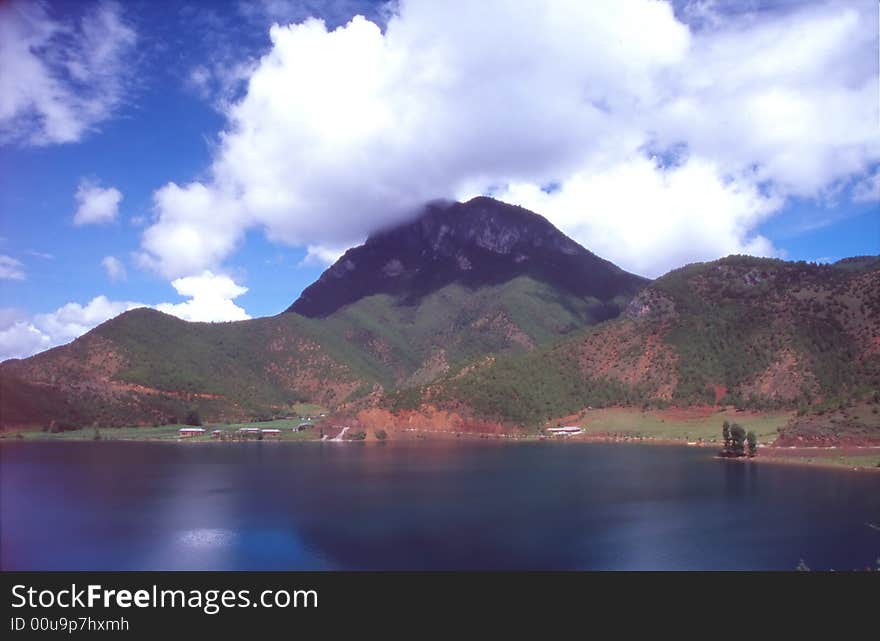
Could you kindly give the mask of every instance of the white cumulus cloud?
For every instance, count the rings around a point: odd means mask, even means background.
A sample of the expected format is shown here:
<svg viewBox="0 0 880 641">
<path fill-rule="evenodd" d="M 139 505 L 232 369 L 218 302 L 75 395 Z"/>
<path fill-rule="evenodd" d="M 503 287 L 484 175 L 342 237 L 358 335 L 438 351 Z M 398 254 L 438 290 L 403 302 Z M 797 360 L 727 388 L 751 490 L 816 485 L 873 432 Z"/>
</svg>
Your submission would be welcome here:
<svg viewBox="0 0 880 641">
<path fill-rule="evenodd" d="M 306 256 L 302 259 L 302 264 L 307 265 L 312 265 L 327 266 L 331 265 L 345 253 L 347 247 L 330 247 L 322 245 L 308 245 L 306 252 Z"/>
<path fill-rule="evenodd" d="M 588 247 L 598 254 L 637 273 L 655 277 L 672 269 L 697 260 L 709 260 L 732 253 L 759 255 L 775 255 L 779 252 L 766 238 L 751 232 L 759 222 L 780 206 L 780 199 L 760 192 L 748 178 L 724 178 L 715 164 L 699 158 L 692 158 L 680 166 L 663 168 L 654 160 L 635 154 L 632 158 L 607 168 L 585 171 L 571 176 L 549 193 L 530 183 L 511 183 L 495 195 L 502 200 L 517 203 L 543 214 L 575 238 L 590 240 Z"/>
<path fill-rule="evenodd" d="M 773 255 L 777 251 L 755 228 L 793 196 L 816 198 L 880 162 L 876 10 L 869 3 L 844 1 L 786 5 L 759 13 L 720 14 L 706 4 L 697 29 L 679 20 L 669 3 L 646 0 L 581 1 L 555 0 L 529 5 L 501 0 L 438 3 L 426 0 L 402 0 L 384 30 L 360 16 L 332 31 L 317 19 L 270 28 L 271 49 L 250 70 L 245 95 L 225 108 L 226 124 L 205 179 L 181 185 L 170 183 L 154 193 L 154 219 L 143 235 L 141 262 L 172 278 L 220 268 L 250 229 L 262 229 L 271 241 L 308 248 L 310 261 L 330 258 L 329 249 L 361 241 L 373 229 L 404 219 L 426 200 L 485 192 L 536 209 L 581 243 L 631 269 L 651 276 L 682 262 L 743 251 Z"/>
<path fill-rule="evenodd" d="M 52 347 L 50 337 L 39 330 L 22 314 L 16 314 L 15 310 L 5 309 L 0 309 L 0 361 L 12 358 L 23 358 Z"/>
<path fill-rule="evenodd" d="M 194 183 L 181 187 L 174 183 L 169 183 L 154 194 L 155 208 L 162 213 L 161 220 L 144 231 L 142 242 L 144 251 L 138 257 L 142 265 L 155 268 L 170 278 L 202 272 L 203 268 L 216 266 L 233 251 L 243 235 L 244 227 L 241 223 L 241 212 L 239 203 L 234 199 L 224 198 L 214 190 L 208 188 L 200 183 Z"/>
<path fill-rule="evenodd" d="M 0 310 L 0 361 L 10 358 L 23 358 L 33 354 L 71 341 L 101 323 L 127 310 L 143 306 L 139 303 L 133 302 L 110 301 L 106 296 L 101 295 L 94 298 L 85 305 L 73 302 L 65 304 L 53 312 L 37 314 L 29 317 L 10 309 Z"/>
<path fill-rule="evenodd" d="M 206 271 L 198 276 L 181 277 L 171 282 L 178 294 L 190 299 L 181 303 L 164 303 L 154 306 L 160 311 L 171 314 L 190 321 L 230 321 L 245 320 L 250 318 L 246 311 L 232 300 L 247 292 L 247 288 L 240 286 L 227 276 Z"/>
<path fill-rule="evenodd" d="M 172 285 L 179 295 L 188 299 L 177 303 L 167 302 L 151 305 L 133 301 L 114 301 L 101 294 L 83 305 L 75 302 L 68 303 L 51 312 L 28 316 L 15 310 L 0 308 L 0 361 L 12 358 L 23 358 L 44 350 L 70 342 L 96 326 L 128 310 L 143 307 L 150 307 L 189 321 L 219 322 L 243 320 L 251 318 L 243 308 L 232 301 L 248 289 L 239 285 L 227 276 L 206 271 L 199 276 L 182 278 L 173 281 Z"/>
<path fill-rule="evenodd" d="M 119 205 L 123 197 L 122 193 L 114 187 L 104 188 L 95 182 L 85 179 L 80 181 L 74 197 L 77 207 L 73 219 L 74 225 L 99 224 L 109 223 L 118 219 Z"/>
<path fill-rule="evenodd" d="M 53 17 L 44 3 L 21 0 L 0 3 L 0 142 L 17 142 L 34 145 L 76 142 L 90 129 L 110 116 L 123 97 L 124 78 L 126 74 L 125 58 L 137 40 L 134 30 L 123 22 L 118 5 L 110 2 L 98 2 L 86 7 L 78 19 L 59 20 Z"/>
</svg>

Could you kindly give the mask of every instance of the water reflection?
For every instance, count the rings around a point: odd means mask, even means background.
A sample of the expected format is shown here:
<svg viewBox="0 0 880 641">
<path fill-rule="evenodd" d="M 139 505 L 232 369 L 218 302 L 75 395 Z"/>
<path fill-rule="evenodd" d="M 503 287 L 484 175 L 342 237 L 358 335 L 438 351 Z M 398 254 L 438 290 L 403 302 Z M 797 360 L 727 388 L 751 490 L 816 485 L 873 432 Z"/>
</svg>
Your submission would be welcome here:
<svg viewBox="0 0 880 641">
<path fill-rule="evenodd" d="M 880 534 L 864 524 L 880 521 L 880 475 L 715 461 L 706 449 L 617 444 L 452 442 L 400 443 L 221 443 L 184 445 L 152 443 L 12 443 L 0 445 L 0 564 L 5 569 L 280 569 L 389 568 L 658 569 L 793 568 L 802 557 L 813 567 L 860 568 L 880 554 Z"/>
<path fill-rule="evenodd" d="M 225 547 L 231 545 L 235 540 L 237 535 L 234 531 L 221 529 L 200 528 L 200 529 L 189 530 L 182 532 L 179 536 L 179 544 L 184 547 L 205 548 Z"/>
</svg>

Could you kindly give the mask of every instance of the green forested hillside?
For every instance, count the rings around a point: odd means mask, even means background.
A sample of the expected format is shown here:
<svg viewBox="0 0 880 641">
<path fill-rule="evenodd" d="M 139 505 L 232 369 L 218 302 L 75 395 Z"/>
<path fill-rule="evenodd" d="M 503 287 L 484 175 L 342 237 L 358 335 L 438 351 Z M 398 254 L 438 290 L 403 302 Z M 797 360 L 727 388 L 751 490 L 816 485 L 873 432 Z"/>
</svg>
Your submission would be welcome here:
<svg viewBox="0 0 880 641">
<path fill-rule="evenodd" d="M 66 428 L 179 422 L 195 410 L 208 420 L 237 420 L 288 414 L 295 403 L 309 401 L 334 409 L 379 405 L 393 411 L 416 410 L 428 404 L 482 419 L 531 426 L 593 406 L 680 406 L 714 404 L 756 409 L 799 408 L 807 415 L 821 404 L 849 398 L 873 398 L 880 385 L 880 264 L 874 257 L 853 258 L 831 266 L 735 256 L 674 270 L 636 293 L 602 301 L 580 296 L 527 275 L 477 287 L 454 282 L 416 298 L 387 293 L 364 296 L 324 317 L 309 318 L 296 313 L 232 323 L 191 323 L 148 309 L 133 310 L 107 322 L 68 345 L 0 365 L 0 416 L 5 427 L 37 426 Z M 615 309 L 624 311 L 619 317 L 604 321 Z"/>
<path fill-rule="evenodd" d="M 376 391 L 427 382 L 490 354 L 522 353 L 595 323 L 593 309 L 607 305 L 566 294 L 524 276 L 499 285 L 474 289 L 453 283 L 412 304 L 403 304 L 387 293 L 364 298 L 323 319 L 306 318 L 294 313 L 233 323 L 190 323 L 150 309 L 133 310 L 103 324 L 71 344 L 22 361 L 11 361 L 2 365 L 2 383 L 8 392 L 1 400 L 4 420 L 10 424 L 47 424 L 53 420 L 79 425 L 119 425 L 181 420 L 194 407 L 209 417 L 239 418 L 283 413 L 290 404 L 308 399 L 332 407 L 364 397 Z"/>
<path fill-rule="evenodd" d="M 557 340 L 566 335 L 598 322 L 597 311 L 607 307 L 595 299 L 582 299 L 560 291 L 528 277 L 520 277 L 503 284 L 473 289 L 457 284 L 449 285 L 411 305 L 401 304 L 389 295 L 381 294 L 362 299 L 324 319 L 310 321 L 310 327 L 321 327 L 325 333 L 338 341 L 353 342 L 369 353 L 371 357 L 392 369 L 397 383 L 407 383 L 414 375 L 424 381 L 487 355 L 501 352 L 520 353 Z M 628 300 L 622 296 L 618 303 L 621 310 Z"/>
<path fill-rule="evenodd" d="M 835 397 L 859 396 L 880 388 L 880 272 L 875 261 L 824 266 L 747 257 L 732 257 L 709 263 L 690 265 L 660 278 L 634 298 L 623 317 L 605 323 L 558 344 L 515 358 L 501 358 L 458 377 L 451 377 L 408 396 L 411 404 L 428 399 L 443 404 L 464 405 L 478 415 L 533 425 L 589 406 L 726 404 L 757 409 L 804 407 Z"/>
</svg>

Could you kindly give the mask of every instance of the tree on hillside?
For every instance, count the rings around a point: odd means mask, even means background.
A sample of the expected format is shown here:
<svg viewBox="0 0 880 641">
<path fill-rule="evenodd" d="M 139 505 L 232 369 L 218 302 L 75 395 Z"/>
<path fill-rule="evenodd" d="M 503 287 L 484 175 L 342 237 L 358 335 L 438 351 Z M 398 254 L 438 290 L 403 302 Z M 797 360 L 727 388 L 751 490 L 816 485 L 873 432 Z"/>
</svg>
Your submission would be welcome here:
<svg viewBox="0 0 880 641">
<path fill-rule="evenodd" d="M 746 432 L 739 424 L 733 423 L 730 428 L 731 448 L 731 453 L 735 456 L 745 456 L 745 440 Z"/>
<path fill-rule="evenodd" d="M 187 413 L 184 423 L 187 425 L 196 426 L 201 426 L 202 422 L 198 410 L 193 409 Z"/>
<path fill-rule="evenodd" d="M 730 450 L 730 424 L 726 419 L 723 423 L 722 432 L 724 447 L 725 452 Z"/>
<path fill-rule="evenodd" d="M 756 455 L 757 447 L 757 442 L 755 433 L 752 431 L 748 431 L 746 435 L 746 439 L 748 446 L 748 453 L 750 457 L 754 457 Z"/>
</svg>

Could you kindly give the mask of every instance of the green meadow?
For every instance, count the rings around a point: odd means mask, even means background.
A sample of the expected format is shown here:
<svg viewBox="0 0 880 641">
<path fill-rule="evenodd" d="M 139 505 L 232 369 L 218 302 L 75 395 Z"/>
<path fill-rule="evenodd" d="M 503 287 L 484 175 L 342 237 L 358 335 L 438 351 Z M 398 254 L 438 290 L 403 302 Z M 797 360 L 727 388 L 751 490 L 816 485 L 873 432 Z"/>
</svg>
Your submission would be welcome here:
<svg viewBox="0 0 880 641">
<path fill-rule="evenodd" d="M 728 410 L 715 412 L 705 416 L 672 417 L 662 411 L 646 411 L 619 409 L 599 409 L 586 412 L 578 424 L 586 429 L 587 433 L 594 432 L 602 432 L 650 438 L 696 441 L 720 442 L 723 422 L 739 423 L 746 431 L 754 431 L 760 443 L 771 443 L 777 436 L 777 429 L 783 427 L 791 416 L 791 412 L 772 412 L 757 414 L 747 414 Z"/>
</svg>

